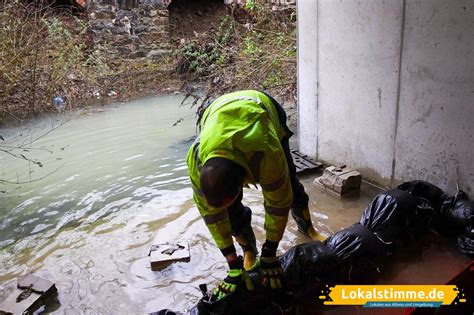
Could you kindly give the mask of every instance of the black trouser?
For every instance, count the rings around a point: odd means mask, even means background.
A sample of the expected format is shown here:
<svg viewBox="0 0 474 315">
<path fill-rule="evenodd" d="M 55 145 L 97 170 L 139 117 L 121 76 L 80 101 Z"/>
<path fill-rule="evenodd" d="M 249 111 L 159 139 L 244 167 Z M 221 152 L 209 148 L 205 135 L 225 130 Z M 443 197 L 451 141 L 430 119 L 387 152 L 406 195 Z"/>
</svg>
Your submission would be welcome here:
<svg viewBox="0 0 474 315">
<path fill-rule="evenodd" d="M 293 216 L 299 217 L 303 216 L 301 211 L 308 208 L 309 198 L 296 173 L 296 168 L 294 164 L 289 146 L 289 139 L 293 134 L 286 124 L 287 116 L 282 106 L 272 97 L 266 93 L 262 92 L 263 93 L 270 98 L 276 109 L 278 114 L 280 123 L 286 132 L 286 134 L 282 140 L 281 144 L 285 154 L 289 170 L 292 190 L 293 191 L 294 199 L 292 205 L 292 212 Z M 251 217 L 251 212 L 250 208 L 246 207 L 242 204 L 242 193 L 228 209 L 229 217 L 231 223 L 232 233 L 235 236 L 248 234 L 248 228 L 250 227 Z M 250 243 L 252 240 L 248 239 Z"/>
</svg>

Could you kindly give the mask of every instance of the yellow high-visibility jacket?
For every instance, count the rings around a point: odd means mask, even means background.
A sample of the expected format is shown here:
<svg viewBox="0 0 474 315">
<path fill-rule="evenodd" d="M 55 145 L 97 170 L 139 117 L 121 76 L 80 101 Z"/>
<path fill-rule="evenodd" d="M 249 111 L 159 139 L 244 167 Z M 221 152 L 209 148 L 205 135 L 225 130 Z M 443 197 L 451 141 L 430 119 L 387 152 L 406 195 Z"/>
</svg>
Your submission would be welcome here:
<svg viewBox="0 0 474 315">
<path fill-rule="evenodd" d="M 233 246 L 231 227 L 226 208 L 217 208 L 209 206 L 200 191 L 200 182 L 201 168 L 208 159 L 216 157 L 221 157 L 234 161 L 246 169 L 245 184 L 260 184 L 264 198 L 266 238 L 271 241 L 277 242 L 281 240 L 288 218 L 288 213 L 293 200 L 289 171 L 285 155 L 281 145 L 281 140 L 285 135 L 285 131 L 279 120 L 277 112 L 270 99 L 263 93 L 251 90 L 246 90 L 224 95 L 213 101 L 205 111 L 201 119 L 201 133 L 188 151 L 187 163 L 194 192 L 194 200 L 207 226 L 219 249 L 223 250 Z"/>
</svg>

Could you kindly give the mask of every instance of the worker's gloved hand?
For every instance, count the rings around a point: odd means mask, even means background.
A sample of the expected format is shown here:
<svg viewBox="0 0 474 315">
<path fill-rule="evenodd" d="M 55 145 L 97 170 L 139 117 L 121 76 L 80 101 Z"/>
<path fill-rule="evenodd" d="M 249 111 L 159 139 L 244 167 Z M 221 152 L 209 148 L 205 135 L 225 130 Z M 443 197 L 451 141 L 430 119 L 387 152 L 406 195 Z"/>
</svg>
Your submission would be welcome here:
<svg viewBox="0 0 474 315">
<path fill-rule="evenodd" d="M 222 298 L 236 291 L 237 288 L 241 288 L 245 287 L 247 290 L 251 291 L 255 290 L 252 282 L 243 266 L 240 266 L 240 268 L 230 269 L 226 278 L 219 284 L 217 288 L 214 289 L 212 297 L 213 300 L 217 300 Z"/>
<path fill-rule="evenodd" d="M 262 285 L 265 287 L 269 287 L 272 289 L 278 289 L 282 288 L 282 282 L 283 270 L 280 263 L 276 257 L 260 257 L 258 264 L 260 268 L 260 271 L 262 279 Z"/>
</svg>

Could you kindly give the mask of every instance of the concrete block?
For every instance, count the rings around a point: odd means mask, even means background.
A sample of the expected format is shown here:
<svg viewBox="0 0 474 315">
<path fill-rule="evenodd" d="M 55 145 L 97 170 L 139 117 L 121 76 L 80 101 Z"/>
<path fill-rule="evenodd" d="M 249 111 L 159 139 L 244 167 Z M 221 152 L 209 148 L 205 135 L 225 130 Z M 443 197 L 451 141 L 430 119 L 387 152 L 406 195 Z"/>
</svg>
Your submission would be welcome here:
<svg viewBox="0 0 474 315">
<path fill-rule="evenodd" d="M 172 244 L 170 243 L 155 245 L 151 246 L 149 254 L 150 258 L 151 270 L 156 271 L 162 270 L 169 265 L 174 262 L 182 261 L 189 262 L 190 258 L 189 244 L 186 242 L 180 242 Z"/>
<path fill-rule="evenodd" d="M 46 299 L 58 291 L 57 290 L 54 283 L 48 280 L 43 279 L 33 275 L 27 275 L 19 281 L 17 287 L 12 294 L 7 297 L 7 299 L 0 304 L 0 314 L 28 314 L 32 313 L 41 306 L 45 299 Z"/>
<path fill-rule="evenodd" d="M 330 166 L 325 169 L 322 176 L 315 179 L 314 184 L 326 191 L 335 193 L 338 197 L 345 196 L 351 193 L 351 195 L 360 191 L 360 188 L 362 177 L 360 173 L 343 165 L 344 166 Z"/>
</svg>

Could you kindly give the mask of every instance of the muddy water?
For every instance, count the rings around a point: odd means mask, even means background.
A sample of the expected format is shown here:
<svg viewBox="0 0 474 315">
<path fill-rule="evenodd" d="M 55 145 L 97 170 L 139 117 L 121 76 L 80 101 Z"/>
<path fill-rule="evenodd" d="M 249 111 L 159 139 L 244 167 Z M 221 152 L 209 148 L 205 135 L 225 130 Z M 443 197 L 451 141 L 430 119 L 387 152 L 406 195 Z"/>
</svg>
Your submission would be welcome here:
<svg viewBox="0 0 474 315">
<path fill-rule="evenodd" d="M 60 314 L 142 314 L 166 308 L 181 310 L 194 306 L 202 295 L 198 288 L 200 283 L 207 283 L 212 287 L 225 277 L 227 267 L 194 205 L 184 157 L 195 135 L 194 110 L 188 106 L 179 106 L 183 96 L 167 96 L 102 108 L 74 118 L 55 116 L 36 121 L 20 129 L 1 130 L 5 148 L 22 146 L 22 150 L 11 151 L 42 163 L 43 168 L 22 159 L 1 155 L 0 179 L 24 184 L 4 184 L 0 187 L 0 301 L 4 300 L 14 288 L 19 278 L 30 273 L 54 281 L 59 292 L 57 302 L 47 304 L 48 310 Z M 151 245 L 185 240 L 190 244 L 191 261 L 174 264 L 160 272 L 151 272 L 148 254 Z M 253 220 L 260 247 L 264 238 L 263 225 L 264 218 L 261 193 L 255 189 L 246 189 L 244 201 L 254 212 Z M 291 225 L 282 243 L 282 248 L 287 249 L 304 240 Z"/>
<path fill-rule="evenodd" d="M 192 202 L 185 160 L 186 153 L 195 133 L 194 111 L 188 106 L 179 106 L 183 96 L 165 96 L 112 106 L 73 119 L 57 116 L 36 121 L 20 129 L 1 130 L 4 147 L 24 146 L 24 150 L 14 152 L 41 162 L 43 167 L 4 154 L 0 155 L 0 179 L 12 182 L 28 182 L 23 184 L 2 184 L 0 188 L 0 302 L 10 293 L 21 276 L 32 273 L 55 282 L 59 292 L 58 303 L 52 307 L 57 313 L 78 314 L 91 313 L 141 314 L 165 307 L 182 308 L 190 306 L 200 295 L 197 284 L 223 275 L 223 266 L 205 228 Z M 161 272 L 152 272 L 149 267 L 148 250 L 153 241 L 162 242 L 187 239 L 190 243 L 192 259 L 190 263 L 177 264 Z"/>
<path fill-rule="evenodd" d="M 77 117 L 55 116 L 35 121 L 20 129 L 0 130 L 3 137 L 2 148 L 22 146 L 22 150 L 11 151 L 42 163 L 43 167 L 27 161 L 0 154 L 0 179 L 21 184 L 0 184 L 0 302 L 11 293 L 19 278 L 31 273 L 54 282 L 58 290 L 57 301 L 47 304 L 47 311 L 59 314 L 143 314 L 166 308 L 181 311 L 194 306 L 202 295 L 198 288 L 200 283 L 208 283 L 211 288 L 226 276 L 227 267 L 194 205 L 184 157 L 195 135 L 194 111 L 189 105 L 179 106 L 183 96 L 165 96 L 91 110 Z M 174 264 L 159 272 L 151 271 L 148 253 L 151 245 L 186 240 L 190 246 L 191 261 Z M 259 248 L 264 240 L 263 222 L 264 218 L 261 193 L 255 189 L 245 189 L 244 202 L 254 210 L 253 222 Z M 284 250 L 308 240 L 297 232 L 294 222 L 290 222 L 280 248 Z"/>
</svg>

